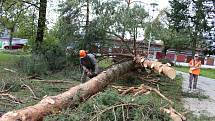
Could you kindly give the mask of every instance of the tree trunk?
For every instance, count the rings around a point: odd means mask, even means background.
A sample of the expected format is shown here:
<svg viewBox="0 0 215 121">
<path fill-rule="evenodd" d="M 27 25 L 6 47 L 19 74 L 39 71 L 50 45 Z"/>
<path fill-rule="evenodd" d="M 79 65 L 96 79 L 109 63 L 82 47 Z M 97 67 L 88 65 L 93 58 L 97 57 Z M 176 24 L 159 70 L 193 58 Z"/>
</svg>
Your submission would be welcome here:
<svg viewBox="0 0 215 121">
<path fill-rule="evenodd" d="M 14 30 L 14 26 L 10 29 L 10 33 L 9 44 L 9 49 L 12 50 L 12 43 Z"/>
<path fill-rule="evenodd" d="M 87 8 L 86 21 L 86 31 L 88 29 L 89 23 L 89 2 L 91 1 L 87 0 Z"/>
<path fill-rule="evenodd" d="M 39 14 L 38 25 L 36 40 L 35 39 L 36 45 L 36 53 L 40 51 L 42 42 L 43 42 L 44 32 L 46 25 L 45 26 L 46 18 L 46 12 L 47 4 L 47 0 L 40 0 Z"/>
<path fill-rule="evenodd" d="M 136 43 L 137 35 L 137 28 L 134 28 L 134 33 L 133 37 L 134 35 L 133 45 L 134 55 L 136 56 L 137 55 L 136 51 L 137 51 Z"/>
<path fill-rule="evenodd" d="M 52 96 L 46 97 L 37 104 L 33 106 L 26 107 L 26 108 L 9 112 L 3 115 L 0 119 L 0 121 L 14 121 L 18 120 L 21 121 L 42 121 L 45 116 L 61 111 L 64 108 L 69 107 L 67 106 L 73 107 L 78 105 L 79 103 L 84 101 L 88 99 L 89 97 L 102 90 L 110 83 L 115 80 L 119 77 L 135 68 L 134 64 L 135 65 L 133 61 L 128 61 L 117 65 L 115 65 L 111 68 L 107 70 L 102 72 L 102 73 L 88 81 L 84 83 L 71 88 L 67 91 L 63 93 L 56 96 Z M 147 60 L 143 57 L 137 56 L 139 57 L 135 57 L 135 62 L 138 64 L 144 65 L 144 66 L 152 68 L 161 73 L 161 72 L 171 78 L 175 77 L 175 70 L 165 65 L 158 62 L 151 61 Z"/>
<path fill-rule="evenodd" d="M 192 38 L 192 57 L 194 57 L 196 48 L 197 39 L 196 35 L 197 37 L 196 33 L 193 33 Z"/>
</svg>

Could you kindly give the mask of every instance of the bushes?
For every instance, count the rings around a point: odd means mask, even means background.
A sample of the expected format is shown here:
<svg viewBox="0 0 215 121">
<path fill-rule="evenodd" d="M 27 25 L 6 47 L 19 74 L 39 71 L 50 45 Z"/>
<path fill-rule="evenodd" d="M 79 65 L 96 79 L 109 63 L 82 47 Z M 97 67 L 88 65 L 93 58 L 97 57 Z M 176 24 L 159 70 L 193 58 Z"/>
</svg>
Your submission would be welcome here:
<svg viewBox="0 0 215 121">
<path fill-rule="evenodd" d="M 28 56 L 23 56 L 19 59 L 18 64 L 18 68 L 22 71 L 28 74 L 45 74 L 49 71 L 54 72 L 58 70 L 60 70 L 67 66 L 66 64 L 71 63 L 77 62 L 78 57 L 75 56 L 77 55 L 70 56 L 72 57 L 67 57 L 64 49 L 56 38 L 49 36 L 47 36 L 42 44 L 42 46 L 40 50 L 35 54 L 35 45 L 32 45 L 33 51 L 32 49 L 32 54 Z"/>
<path fill-rule="evenodd" d="M 18 61 L 17 66 L 19 70 L 20 71 L 29 75 L 37 74 L 40 75 L 45 74 L 48 70 L 46 59 L 45 61 L 43 55 L 31 55 L 29 56 L 21 56 L 19 60 Z"/>
</svg>

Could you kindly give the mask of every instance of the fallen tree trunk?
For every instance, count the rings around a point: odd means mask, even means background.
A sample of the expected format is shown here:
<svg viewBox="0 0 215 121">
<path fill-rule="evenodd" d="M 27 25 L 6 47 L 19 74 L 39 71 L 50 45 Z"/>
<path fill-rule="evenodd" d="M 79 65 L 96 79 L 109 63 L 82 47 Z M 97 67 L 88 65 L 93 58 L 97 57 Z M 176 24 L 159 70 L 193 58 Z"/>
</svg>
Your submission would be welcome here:
<svg viewBox="0 0 215 121">
<path fill-rule="evenodd" d="M 46 97 L 37 104 L 32 106 L 27 107 L 23 109 L 18 110 L 9 112 L 3 115 L 0 119 L 0 121 L 42 121 L 45 116 L 50 114 L 54 112 L 58 112 L 64 108 L 68 107 L 69 106 L 74 106 L 78 104 L 80 102 L 85 100 L 94 94 L 100 91 L 112 81 L 116 79 L 120 76 L 126 73 L 131 70 L 134 66 L 132 65 L 134 65 L 132 61 L 128 61 L 115 66 L 103 72 L 85 83 L 76 86 L 71 88 L 67 91 L 63 93 L 56 96 L 52 96 Z"/>
<path fill-rule="evenodd" d="M 114 66 L 106 71 L 103 71 L 102 73 L 88 81 L 84 83 L 71 88 L 67 91 L 63 93 L 56 96 L 49 96 L 42 99 L 39 103 L 32 106 L 27 107 L 23 109 L 12 111 L 5 114 L 0 118 L 0 121 L 17 121 L 15 120 L 22 121 L 42 121 L 44 117 L 50 114 L 55 113 L 60 111 L 64 108 L 69 107 L 67 106 L 73 107 L 84 101 L 90 97 L 91 96 L 100 91 L 105 87 L 111 82 L 115 80 L 119 77 L 128 72 L 132 70 L 135 66 L 134 62 L 130 61 L 129 61 Z M 171 78 L 175 77 L 174 73 L 173 73 L 171 68 L 167 66 L 163 66 L 163 68 L 168 68 L 166 69 L 162 69 L 162 72 L 166 75 Z M 141 64 L 146 64 L 148 68 L 149 66 L 147 65 L 151 65 L 155 62 L 147 61 L 143 61 L 144 58 L 140 57 L 137 58 L 135 58 L 135 62 Z M 153 69 L 157 70 L 156 65 Z M 167 72 L 171 72 L 168 75 Z"/>
</svg>

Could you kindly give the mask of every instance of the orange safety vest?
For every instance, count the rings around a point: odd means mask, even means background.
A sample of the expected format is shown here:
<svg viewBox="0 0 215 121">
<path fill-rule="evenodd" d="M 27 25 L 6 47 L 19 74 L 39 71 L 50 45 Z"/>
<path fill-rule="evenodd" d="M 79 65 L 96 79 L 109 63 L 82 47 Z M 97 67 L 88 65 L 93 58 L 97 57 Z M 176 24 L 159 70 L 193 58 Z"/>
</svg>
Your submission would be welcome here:
<svg viewBox="0 0 215 121">
<path fill-rule="evenodd" d="M 201 65 L 201 61 L 195 61 L 192 59 L 189 63 L 190 65 L 196 67 L 200 67 Z M 200 73 L 200 68 L 198 69 L 193 69 L 193 71 L 190 67 L 189 72 L 189 73 L 196 74 L 194 75 L 199 75 Z"/>
</svg>

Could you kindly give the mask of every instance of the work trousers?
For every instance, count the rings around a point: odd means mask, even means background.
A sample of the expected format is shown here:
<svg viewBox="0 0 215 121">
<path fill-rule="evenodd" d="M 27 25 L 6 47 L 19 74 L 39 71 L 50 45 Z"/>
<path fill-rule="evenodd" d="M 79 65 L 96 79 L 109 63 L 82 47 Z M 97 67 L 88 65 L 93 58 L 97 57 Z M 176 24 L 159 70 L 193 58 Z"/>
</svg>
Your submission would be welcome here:
<svg viewBox="0 0 215 121">
<path fill-rule="evenodd" d="M 192 85 L 194 90 L 195 89 L 197 88 L 197 83 L 198 75 L 197 75 L 190 73 L 189 84 L 189 89 L 192 89 Z M 192 84 L 193 82 L 193 86 Z"/>
</svg>

